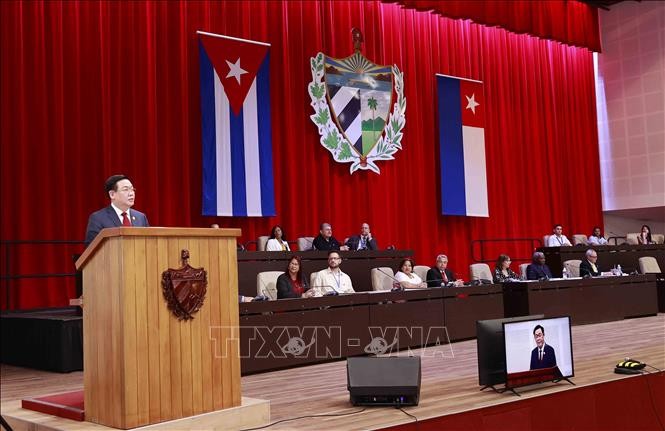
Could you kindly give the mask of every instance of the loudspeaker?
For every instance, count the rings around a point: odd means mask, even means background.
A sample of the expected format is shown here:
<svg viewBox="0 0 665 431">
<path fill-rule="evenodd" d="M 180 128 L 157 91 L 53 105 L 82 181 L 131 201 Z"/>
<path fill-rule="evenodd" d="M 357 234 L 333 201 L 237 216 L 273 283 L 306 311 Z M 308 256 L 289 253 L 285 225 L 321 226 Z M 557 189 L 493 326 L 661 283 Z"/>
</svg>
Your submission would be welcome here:
<svg viewBox="0 0 665 431">
<path fill-rule="evenodd" d="M 411 406 L 418 405 L 421 385 L 421 357 L 356 357 L 347 359 L 347 378 L 350 401 L 354 406 L 362 405 L 373 406 L 385 405 L 396 406 Z"/>
</svg>

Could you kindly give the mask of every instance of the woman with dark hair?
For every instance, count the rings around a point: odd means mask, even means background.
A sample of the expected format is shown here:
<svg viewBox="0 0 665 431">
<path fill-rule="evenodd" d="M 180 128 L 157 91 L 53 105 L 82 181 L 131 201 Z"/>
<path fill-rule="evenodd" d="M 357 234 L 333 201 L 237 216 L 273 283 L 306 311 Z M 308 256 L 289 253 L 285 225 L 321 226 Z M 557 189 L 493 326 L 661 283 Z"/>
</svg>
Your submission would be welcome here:
<svg viewBox="0 0 665 431">
<path fill-rule="evenodd" d="M 396 280 L 398 281 L 403 288 L 407 289 L 426 288 L 427 286 L 419 276 L 412 271 L 415 265 L 413 260 L 410 258 L 404 258 L 400 264 L 400 269 L 395 275 Z"/>
<path fill-rule="evenodd" d="M 290 259 L 285 273 L 279 276 L 276 283 L 277 289 L 277 299 L 294 298 L 300 298 L 307 290 L 307 285 L 302 276 L 301 263 L 300 257 L 293 255 Z"/>
<path fill-rule="evenodd" d="M 509 256 L 505 254 L 500 254 L 498 258 L 495 266 L 494 275 L 494 283 L 500 283 L 515 280 L 519 280 L 519 276 L 515 272 L 510 269 L 511 260 Z"/>
<path fill-rule="evenodd" d="M 652 239 L 650 228 L 649 226 L 645 225 L 643 225 L 637 239 L 638 240 L 638 244 L 655 244 L 655 243 Z"/>
<path fill-rule="evenodd" d="M 286 236 L 281 226 L 277 225 L 272 228 L 270 238 L 266 245 L 266 251 L 290 251 Z"/>
</svg>

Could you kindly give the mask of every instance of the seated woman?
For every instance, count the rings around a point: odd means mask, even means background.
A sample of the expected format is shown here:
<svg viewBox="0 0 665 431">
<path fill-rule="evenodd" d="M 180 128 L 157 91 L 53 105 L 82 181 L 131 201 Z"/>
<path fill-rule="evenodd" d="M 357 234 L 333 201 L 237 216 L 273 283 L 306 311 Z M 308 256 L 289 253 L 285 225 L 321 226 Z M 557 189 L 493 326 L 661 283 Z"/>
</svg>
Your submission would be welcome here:
<svg viewBox="0 0 665 431">
<path fill-rule="evenodd" d="M 292 256 L 289 261 L 286 272 L 278 277 L 276 284 L 277 288 L 277 299 L 294 298 L 300 298 L 308 289 L 307 284 L 302 276 L 301 265 L 301 260 L 299 256 Z"/>
<path fill-rule="evenodd" d="M 500 254 L 497 260 L 495 267 L 493 279 L 494 283 L 500 283 L 508 281 L 519 280 L 520 278 L 515 272 L 510 269 L 511 260 L 509 256 L 504 254 Z"/>
<path fill-rule="evenodd" d="M 608 243 L 606 239 L 602 236 L 600 227 L 596 225 L 593 229 L 592 235 L 589 236 L 587 242 L 588 245 L 607 245 Z"/>
<path fill-rule="evenodd" d="M 280 225 L 275 225 L 272 229 L 270 237 L 266 245 L 266 251 L 290 251 L 290 248 L 283 230 Z"/>
<path fill-rule="evenodd" d="M 650 227 L 646 225 L 642 225 L 641 231 L 637 238 L 638 244 L 655 244 L 655 243 L 652 239 L 651 233 L 650 231 Z"/>
<path fill-rule="evenodd" d="M 413 273 L 413 267 L 415 266 L 413 260 L 409 258 L 405 258 L 400 265 L 400 269 L 395 275 L 396 280 L 400 283 L 401 287 L 407 289 L 426 288 L 427 284 L 423 282 L 423 281 L 417 274 Z"/>
</svg>

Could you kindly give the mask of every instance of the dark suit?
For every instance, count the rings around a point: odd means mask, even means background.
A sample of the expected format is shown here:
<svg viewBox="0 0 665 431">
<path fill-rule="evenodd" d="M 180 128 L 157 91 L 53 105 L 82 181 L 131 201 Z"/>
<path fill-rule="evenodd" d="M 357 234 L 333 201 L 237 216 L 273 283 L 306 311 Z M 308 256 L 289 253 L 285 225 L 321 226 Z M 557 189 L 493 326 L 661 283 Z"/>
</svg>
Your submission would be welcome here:
<svg viewBox="0 0 665 431">
<path fill-rule="evenodd" d="M 293 290 L 293 286 L 290 280 L 288 273 L 284 273 L 279 276 L 276 282 L 277 294 L 277 299 L 294 298 L 298 298 L 302 296 Z M 307 284 L 304 279 L 302 279 L 303 293 L 308 290 Z"/>
<path fill-rule="evenodd" d="M 322 250 L 326 251 L 335 250 L 340 250 L 340 244 L 334 237 L 330 237 L 328 241 L 320 234 L 313 240 L 312 244 L 313 248 L 317 250 Z"/>
<path fill-rule="evenodd" d="M 361 235 L 354 235 L 347 240 L 346 244 L 352 252 L 358 250 L 359 243 L 361 242 Z M 375 238 L 373 238 L 366 242 L 366 250 L 377 250 L 378 248 Z"/>
<path fill-rule="evenodd" d="M 530 370 L 533 370 L 553 367 L 557 365 L 556 361 L 556 357 L 554 349 L 549 345 L 545 343 L 543 350 L 544 353 L 541 361 L 538 356 L 538 347 L 533 349 L 531 355 Z"/>
<path fill-rule="evenodd" d="M 600 272 L 597 262 L 595 267 L 599 270 L 594 272 L 590 262 L 586 259 L 582 260 L 582 261 L 580 265 L 579 272 L 580 277 L 583 277 L 588 275 L 593 276 L 600 276 Z"/>
<path fill-rule="evenodd" d="M 428 270 L 426 276 L 426 280 L 422 280 L 427 282 L 428 287 L 440 287 L 443 282 L 443 277 L 440 271 L 437 267 L 433 267 Z M 453 272 L 447 268 L 444 271 L 449 282 L 453 282 L 457 280 L 456 279 Z"/>
<path fill-rule="evenodd" d="M 122 226 L 120 219 L 112 206 L 110 205 L 91 214 L 89 218 L 86 231 L 85 244 L 86 246 L 90 244 L 102 229 Z M 132 226 L 143 227 L 148 227 L 149 225 L 146 215 L 134 209 L 130 209 L 129 214 L 131 220 Z"/>
<path fill-rule="evenodd" d="M 545 265 L 535 264 L 533 263 L 527 266 L 526 275 L 528 280 L 538 280 L 546 277 L 551 278 L 553 277 L 551 272 L 548 266 L 544 264 Z"/>
</svg>

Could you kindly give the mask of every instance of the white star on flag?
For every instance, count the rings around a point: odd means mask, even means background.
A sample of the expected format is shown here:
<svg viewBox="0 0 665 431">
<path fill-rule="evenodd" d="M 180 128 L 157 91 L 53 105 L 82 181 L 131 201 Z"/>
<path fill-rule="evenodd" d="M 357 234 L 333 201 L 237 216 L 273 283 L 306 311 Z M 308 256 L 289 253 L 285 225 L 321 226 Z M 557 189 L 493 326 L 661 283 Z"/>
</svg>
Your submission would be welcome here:
<svg viewBox="0 0 665 431">
<path fill-rule="evenodd" d="M 237 81 L 238 84 L 240 84 L 240 76 L 244 74 L 249 73 L 248 72 L 240 67 L 240 58 L 238 58 L 235 63 L 231 63 L 230 61 L 226 60 L 225 60 L 230 69 L 226 77 L 227 78 L 234 77 Z"/>
<path fill-rule="evenodd" d="M 471 97 L 467 96 L 465 96 L 468 102 L 468 103 L 465 109 L 471 109 L 474 114 L 475 114 L 475 110 L 476 106 L 479 106 L 479 102 L 478 104 L 475 100 L 475 92 Z"/>
</svg>

